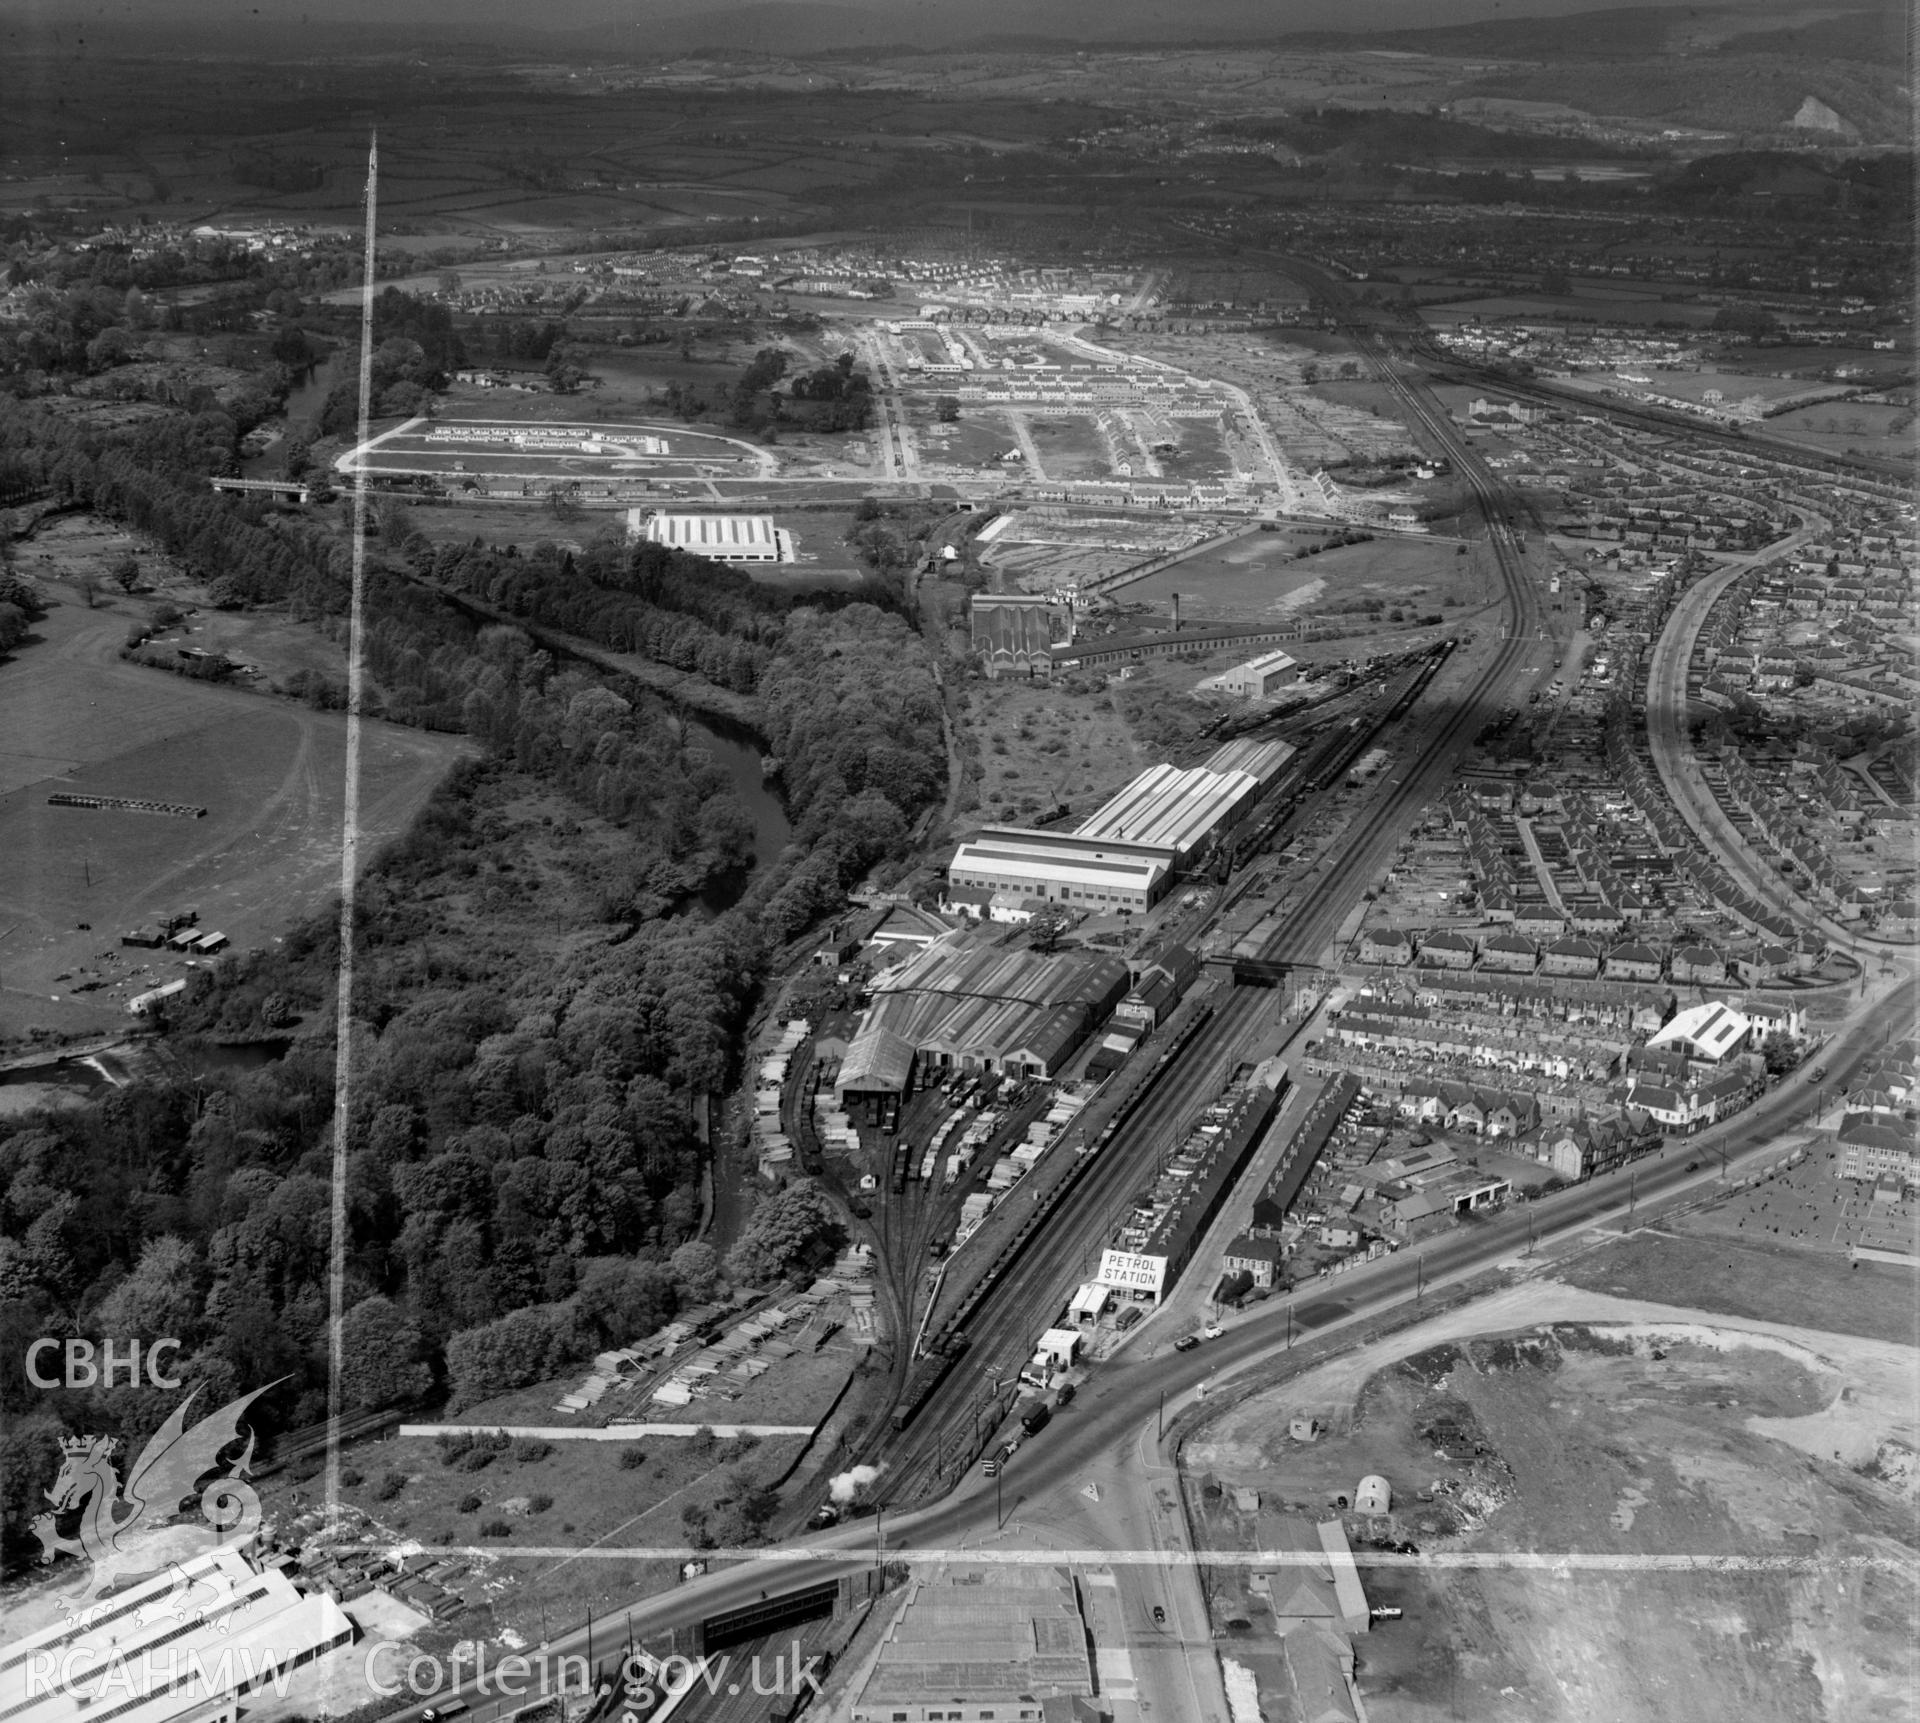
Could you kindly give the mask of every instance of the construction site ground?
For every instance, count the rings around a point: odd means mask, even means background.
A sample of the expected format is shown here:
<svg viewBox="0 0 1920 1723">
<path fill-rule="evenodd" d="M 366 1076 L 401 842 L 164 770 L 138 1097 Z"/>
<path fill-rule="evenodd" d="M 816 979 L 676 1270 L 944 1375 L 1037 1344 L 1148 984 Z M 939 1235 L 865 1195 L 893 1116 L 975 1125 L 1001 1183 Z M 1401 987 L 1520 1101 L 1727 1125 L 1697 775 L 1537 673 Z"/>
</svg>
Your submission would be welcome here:
<svg viewBox="0 0 1920 1723">
<path fill-rule="evenodd" d="M 1907 1717 L 1919 1667 L 1912 1630 L 1916 1604 L 1914 1349 L 1908 1344 L 1619 1297 L 1533 1277 L 1231 1408 L 1182 1449 L 1199 1548 L 1285 1550 L 1376 1472 L 1393 1486 L 1389 1514 L 1345 1517 L 1370 1603 L 1405 1611 L 1356 1639 L 1358 1686 L 1373 1723 L 1436 1718 L 1655 1721 Z M 1273 1619 L 1247 1582 L 1256 1567 L 1209 1567 L 1209 1608 L 1223 1651 L 1273 1649 Z M 1308 1444 L 1288 1434 L 1295 1415 L 1315 1415 L 1328 1433 Z"/>
</svg>

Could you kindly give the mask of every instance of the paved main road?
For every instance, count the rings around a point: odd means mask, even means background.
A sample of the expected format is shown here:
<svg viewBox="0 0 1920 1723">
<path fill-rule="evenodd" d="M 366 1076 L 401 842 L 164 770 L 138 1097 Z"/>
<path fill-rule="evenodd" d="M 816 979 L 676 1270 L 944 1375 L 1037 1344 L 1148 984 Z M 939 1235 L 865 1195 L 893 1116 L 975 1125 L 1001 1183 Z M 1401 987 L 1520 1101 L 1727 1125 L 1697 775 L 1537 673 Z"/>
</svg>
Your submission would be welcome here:
<svg viewBox="0 0 1920 1723">
<path fill-rule="evenodd" d="M 880 1559 L 931 1559 L 990 1537 L 1001 1519 L 1113 1466 L 1115 1445 L 1128 1449 L 1155 1427 L 1161 1406 L 1177 1404 L 1207 1380 L 1219 1398 L 1234 1393 L 1236 1373 L 1284 1362 L 1289 1349 L 1316 1362 L 1363 1334 L 1370 1321 L 1414 1298 L 1416 1289 L 1520 1256 L 1534 1234 L 1588 1228 L 1627 1215 L 1630 1189 L 1637 1219 L 1669 1199 L 1705 1194 L 1724 1176 L 1777 1154 L 1788 1130 L 1807 1122 L 1817 1101 L 1813 1087 L 1790 1079 L 1737 1119 L 1669 1147 L 1626 1174 L 1614 1174 L 1460 1230 L 1415 1251 L 1404 1251 L 1283 1303 L 1273 1300 L 1193 1352 L 1144 1352 L 1103 1365 L 1069 1408 L 1010 1461 L 996 1487 L 974 1470 L 949 1497 L 925 1509 L 856 1522 L 790 1545 L 709 1555 L 715 1570 L 670 1592 L 642 1598 L 596 1621 L 596 1650 L 608 1658 L 628 1634 L 651 1636 L 757 1600 L 765 1593 L 867 1570 Z M 1847 1082 L 1915 1012 L 1915 988 L 1907 975 L 1892 996 L 1862 1001 L 1825 1053 L 1829 1093 Z M 1105 1552 L 1115 1569 L 1164 1570 L 1163 1546 L 1144 1538 L 1141 1548 Z M 475 1723 L 493 1723 L 501 1703 L 469 1687 L 462 1693 L 475 1703 Z M 555 1638 L 551 1653 L 583 1653 L 589 1642 L 584 1626 Z M 1145 1593 L 1138 1577 L 1128 1588 L 1132 1620 Z M 1173 1622 L 1183 1639 L 1198 1629 L 1182 1613 Z M 607 1548 L 597 1554 L 630 1558 L 635 1552 Z"/>
<path fill-rule="evenodd" d="M 1821 913 L 1784 885 L 1777 869 L 1751 845 L 1722 809 L 1701 777 L 1689 738 L 1687 680 L 1694 645 L 1711 609 L 1726 588 L 1747 572 L 1788 555 L 1829 527 L 1823 518 L 1808 514 L 1799 530 L 1757 555 L 1735 563 L 1699 581 L 1682 594 L 1650 654 L 1646 716 L 1653 763 L 1672 803 L 1702 844 L 1746 891 L 1799 922 L 1817 924 L 1830 940 L 1847 949 L 1856 946 L 1860 933 Z"/>
</svg>

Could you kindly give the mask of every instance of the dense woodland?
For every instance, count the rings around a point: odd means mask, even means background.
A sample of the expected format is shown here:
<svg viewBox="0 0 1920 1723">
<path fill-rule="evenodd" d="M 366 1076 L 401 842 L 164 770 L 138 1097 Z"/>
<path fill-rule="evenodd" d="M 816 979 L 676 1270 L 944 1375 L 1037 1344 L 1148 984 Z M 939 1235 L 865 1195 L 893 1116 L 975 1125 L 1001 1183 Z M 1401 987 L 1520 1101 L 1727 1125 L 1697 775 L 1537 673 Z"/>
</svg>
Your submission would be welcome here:
<svg viewBox="0 0 1920 1723">
<path fill-rule="evenodd" d="M 810 607 L 677 552 L 602 535 L 579 554 L 381 540 L 371 560 L 367 643 L 380 716 L 471 736 L 478 749 L 364 880 L 356 924 L 356 1098 L 349 1128 L 349 1402 L 358 1409 L 441 1392 L 464 1404 L 649 1330 L 681 1304 L 709 1296 L 721 1270 L 753 1283 L 811 1263 L 833 1234 L 805 1189 L 763 1202 L 727 1265 L 696 1243 L 704 1153 L 694 1123 L 700 1098 L 729 1084 L 770 951 L 843 902 L 846 887 L 903 850 L 910 825 L 944 790 L 939 702 L 918 635 L 900 615 L 851 595 Z M 323 1414 L 336 924 L 321 916 L 267 953 L 219 964 L 175 1012 L 174 1038 L 289 1037 L 286 1057 L 246 1074 L 137 1082 L 92 1108 L 0 1121 L 0 1353 L 15 1361 L 38 1334 L 179 1335 L 188 1376 L 221 1393 L 285 1377 L 263 1405 L 266 1432 L 307 1426 Z M 334 627 L 345 603 L 349 548 L 326 523 L 211 493 L 204 476 L 231 468 L 237 428 L 229 415 L 174 413 L 110 433 L 48 404 L 0 398 L 0 477 L 145 531 L 231 605 L 276 605 Z M 692 671 L 753 697 L 768 749 L 780 758 L 795 841 L 728 911 L 707 919 L 695 899 L 751 856 L 747 816 L 687 725 L 640 686 L 544 650 L 516 627 L 474 618 L 449 593 Z M 109 1427 L 138 1442 L 177 1397 L 122 1387 L 39 1396 L 13 1363 L 0 1376 L 0 1532 L 16 1557 L 67 1426 Z M 387 337 L 439 360 L 419 327 Z"/>
</svg>

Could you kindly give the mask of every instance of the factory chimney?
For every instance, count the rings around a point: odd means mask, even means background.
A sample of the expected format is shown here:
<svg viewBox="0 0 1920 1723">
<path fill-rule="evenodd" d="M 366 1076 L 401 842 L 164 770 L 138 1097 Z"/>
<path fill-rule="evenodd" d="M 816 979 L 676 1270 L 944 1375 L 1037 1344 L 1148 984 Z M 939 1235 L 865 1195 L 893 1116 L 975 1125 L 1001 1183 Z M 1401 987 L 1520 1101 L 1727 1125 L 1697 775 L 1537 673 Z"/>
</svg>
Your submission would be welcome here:
<svg viewBox="0 0 1920 1723">
<path fill-rule="evenodd" d="M 1180 607 L 1180 595 L 1175 591 L 1171 596 L 1171 606 L 1172 626 L 1173 632 L 1178 632 L 1181 626 Z"/>
</svg>

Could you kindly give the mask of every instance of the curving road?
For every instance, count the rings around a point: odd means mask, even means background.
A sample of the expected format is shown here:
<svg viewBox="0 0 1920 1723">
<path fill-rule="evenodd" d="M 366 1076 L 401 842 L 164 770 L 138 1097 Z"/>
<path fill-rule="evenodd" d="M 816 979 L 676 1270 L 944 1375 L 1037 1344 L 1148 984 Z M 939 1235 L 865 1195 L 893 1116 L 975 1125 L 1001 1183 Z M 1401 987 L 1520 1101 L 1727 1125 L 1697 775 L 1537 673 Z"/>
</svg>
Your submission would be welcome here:
<svg viewBox="0 0 1920 1723">
<path fill-rule="evenodd" d="M 1836 947 L 1861 953 L 1861 932 L 1827 915 L 1786 885 L 1777 869 L 1746 840 L 1700 777 L 1693 755 L 1688 726 L 1688 673 L 1694 647 L 1716 599 L 1744 573 L 1791 553 L 1807 540 L 1823 535 L 1830 523 L 1811 515 L 1796 532 L 1756 556 L 1734 564 L 1693 584 L 1675 605 L 1650 654 L 1646 718 L 1653 762 L 1670 801 L 1700 842 L 1754 898 L 1782 911 L 1798 922 L 1818 926 Z"/>
<path fill-rule="evenodd" d="M 1145 1448 L 1141 1432 L 1156 1427 L 1161 1409 L 1265 1365 L 1258 1379 L 1232 1383 L 1237 1391 L 1269 1386 L 1363 1340 L 1381 1318 L 1412 1309 L 1417 1289 L 1523 1256 L 1533 1237 L 1575 1233 L 1627 1218 L 1643 1224 L 1669 1203 L 1692 1200 L 1781 1153 L 1782 1138 L 1874 1056 L 1915 1004 L 1911 979 L 1905 986 L 1907 1013 L 1896 1018 L 1884 1000 L 1862 1002 L 1830 1045 L 1825 1089 L 1788 1081 L 1742 1115 L 1631 1169 L 1517 1208 L 1351 1273 L 1287 1304 L 1274 1300 L 1196 1351 L 1128 1353 L 1098 1368 L 1076 1400 L 1006 1466 L 998 1491 L 974 1469 L 946 1499 L 924 1509 L 857 1521 L 788 1545 L 707 1555 L 722 1568 L 596 1620 L 594 1649 L 605 1658 L 632 1633 L 638 1640 L 693 1626 L 709 1615 L 755 1602 L 765 1593 L 818 1583 L 890 1560 L 932 1559 L 988 1537 L 1025 1502 L 1076 1489 L 1100 1458 L 1123 1465 Z M 1102 1551 L 1102 1560 L 1118 1567 L 1166 1565 L 1150 1534 L 1143 1549 Z M 473 1723 L 491 1723 L 514 1705 L 477 1692 L 470 1680 L 462 1690 L 476 1708 Z M 553 1654 L 585 1652 L 589 1633 L 584 1626 L 552 1640 Z"/>
</svg>

